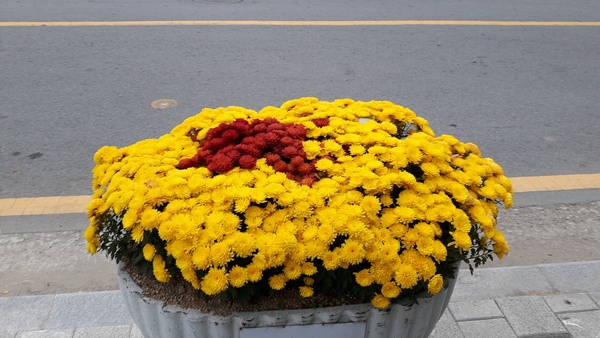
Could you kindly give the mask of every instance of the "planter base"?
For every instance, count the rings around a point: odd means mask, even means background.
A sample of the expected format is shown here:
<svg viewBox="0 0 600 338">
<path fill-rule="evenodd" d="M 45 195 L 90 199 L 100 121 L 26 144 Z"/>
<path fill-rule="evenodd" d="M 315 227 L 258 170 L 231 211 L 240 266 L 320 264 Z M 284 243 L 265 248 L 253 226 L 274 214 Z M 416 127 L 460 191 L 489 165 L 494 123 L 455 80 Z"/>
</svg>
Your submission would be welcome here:
<svg viewBox="0 0 600 338">
<path fill-rule="evenodd" d="M 255 312 L 240 312 L 224 317 L 169 305 L 165 306 L 162 302 L 142 296 L 142 291 L 120 264 L 118 271 L 120 287 L 134 321 L 146 338 L 157 337 L 214 337 L 231 338 L 276 337 L 281 338 L 290 337 L 304 326 L 310 330 L 318 330 L 315 337 L 339 336 L 345 329 L 337 325 L 350 322 L 350 331 L 358 337 L 371 338 L 421 338 L 428 337 L 448 305 L 456 280 L 448 280 L 441 291 L 433 296 L 419 298 L 419 303 L 410 305 L 401 301 L 385 309 L 376 309 L 370 304 L 362 304 L 313 309 L 283 310 Z M 302 337 L 313 337 L 302 331 Z"/>
</svg>

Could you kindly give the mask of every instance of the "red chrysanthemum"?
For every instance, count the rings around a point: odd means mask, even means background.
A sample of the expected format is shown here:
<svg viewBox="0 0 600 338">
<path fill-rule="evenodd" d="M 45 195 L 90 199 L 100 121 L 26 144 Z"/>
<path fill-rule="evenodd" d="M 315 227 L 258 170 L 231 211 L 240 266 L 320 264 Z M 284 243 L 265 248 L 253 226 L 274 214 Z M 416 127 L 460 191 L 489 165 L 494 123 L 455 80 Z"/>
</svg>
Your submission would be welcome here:
<svg viewBox="0 0 600 338">
<path fill-rule="evenodd" d="M 235 142 L 239 136 L 239 134 L 236 130 L 230 129 L 223 132 L 222 137 L 226 142 Z"/>
<path fill-rule="evenodd" d="M 273 153 L 269 153 L 265 155 L 265 156 L 267 163 L 268 164 L 272 166 L 276 163 L 280 161 L 281 161 L 281 159 L 280 155 Z"/>
<path fill-rule="evenodd" d="M 288 164 L 281 160 L 275 163 L 274 163 L 273 167 L 276 171 L 283 172 L 287 172 L 288 170 Z"/>
<path fill-rule="evenodd" d="M 321 127 L 328 126 L 329 124 L 329 119 L 327 118 L 319 118 L 311 120 L 317 127 Z"/>
<path fill-rule="evenodd" d="M 303 175 L 308 175 L 315 171 L 314 165 L 313 165 L 309 163 L 304 163 L 297 167 L 297 172 Z"/>
<path fill-rule="evenodd" d="M 220 173 L 224 173 L 229 171 L 234 168 L 234 161 L 229 157 L 224 154 L 219 153 L 213 156 L 211 161 L 207 165 L 207 169 L 214 172 Z"/>
<path fill-rule="evenodd" d="M 248 155 L 244 155 L 240 157 L 238 162 L 240 167 L 244 169 L 251 169 L 255 167 L 257 159 L 255 157 Z"/>
<path fill-rule="evenodd" d="M 298 155 L 298 149 L 292 146 L 287 146 L 289 147 L 285 147 L 282 151 L 283 156 L 284 156 L 288 159 L 290 159 Z"/>
<path fill-rule="evenodd" d="M 205 166 L 211 171 L 218 173 L 224 173 L 238 166 L 245 169 L 255 168 L 257 159 L 264 157 L 268 165 L 270 165 L 277 171 L 286 173 L 287 177 L 301 184 L 313 185 L 317 178 L 314 162 L 307 159 L 302 144 L 306 137 L 306 128 L 300 124 L 284 124 L 273 118 L 268 118 L 263 120 L 256 119 L 251 122 L 242 119 L 238 119 L 229 124 L 224 123 L 208 131 L 196 155 L 189 159 L 182 159 L 177 167 L 183 169 L 194 167 Z M 314 123 L 319 126 L 328 125 L 329 121 L 325 119 L 314 119 Z"/>
<path fill-rule="evenodd" d="M 297 167 L 305 163 L 306 159 L 300 156 L 293 156 L 295 157 L 291 158 L 290 164 L 294 167 Z"/>
</svg>

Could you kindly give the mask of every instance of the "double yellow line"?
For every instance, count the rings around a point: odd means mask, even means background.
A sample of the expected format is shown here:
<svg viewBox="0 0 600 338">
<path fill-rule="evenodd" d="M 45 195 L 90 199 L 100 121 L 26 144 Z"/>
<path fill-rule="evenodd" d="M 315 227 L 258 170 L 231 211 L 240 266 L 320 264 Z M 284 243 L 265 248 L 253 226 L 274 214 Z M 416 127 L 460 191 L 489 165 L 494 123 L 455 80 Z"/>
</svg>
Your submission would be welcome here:
<svg viewBox="0 0 600 338">
<path fill-rule="evenodd" d="M 86 206 L 89 202 L 92 196 L 52 196 L 50 197 L 18 198 L 0 199 L 0 216 L 46 215 L 50 214 L 83 213 L 86 211 Z M 582 189 L 600 189 L 600 173 L 596 174 L 567 175 L 551 176 L 541 176 L 519 177 L 510 178 L 513 184 L 514 191 L 518 193 L 525 192 L 548 191 L 573 190 Z"/>
<path fill-rule="evenodd" d="M 496 21 L 474 20 L 362 20 L 332 21 L 262 20 L 176 20 L 170 21 L 166 20 L 164 21 L 64 21 L 0 22 L 0 27 L 59 27 L 108 26 L 406 26 L 410 25 L 431 26 L 542 26 L 546 27 L 550 26 L 585 27 L 600 27 L 600 22 L 594 21 Z"/>
</svg>

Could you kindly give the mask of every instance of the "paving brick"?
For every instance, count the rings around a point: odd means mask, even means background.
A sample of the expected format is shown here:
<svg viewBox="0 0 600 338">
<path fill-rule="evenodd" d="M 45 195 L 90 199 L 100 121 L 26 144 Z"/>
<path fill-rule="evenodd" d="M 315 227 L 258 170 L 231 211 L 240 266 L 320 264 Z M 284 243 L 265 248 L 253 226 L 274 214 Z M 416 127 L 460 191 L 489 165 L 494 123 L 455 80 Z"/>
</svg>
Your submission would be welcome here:
<svg viewBox="0 0 600 338">
<path fill-rule="evenodd" d="M 69 328 L 93 326 L 120 325 L 130 325 L 134 323 L 129 314 L 125 303 L 119 291 L 107 291 L 103 292 L 96 292 L 73 294 L 60 294 L 56 296 L 55 304 L 45 328 Z"/>
<path fill-rule="evenodd" d="M 600 283 L 596 282 L 600 279 L 600 261 L 594 261 L 592 262 L 579 262 L 567 264 L 554 264 L 540 265 L 539 268 L 541 272 L 545 275 L 552 286 L 554 288 L 562 293 L 577 293 L 600 292 Z M 577 275 L 577 279 L 573 277 Z"/>
<path fill-rule="evenodd" d="M 0 338 L 15 338 L 17 334 L 17 330 L 11 331 L 0 329 Z"/>
<path fill-rule="evenodd" d="M 503 314 L 493 299 L 465 302 L 454 302 L 449 304 L 449 308 L 453 316 L 456 321 L 461 321 L 485 319 L 489 319 L 503 317 Z"/>
<path fill-rule="evenodd" d="M 15 338 L 73 338 L 73 329 L 62 329 L 60 330 L 46 330 L 24 331 L 20 332 Z"/>
<path fill-rule="evenodd" d="M 47 319 L 55 301 L 55 295 L 48 295 L 46 296 L 31 296 L 9 297 L 1 297 L 0 300 L 0 328 L 8 332 L 12 331 L 27 330 L 35 330 L 42 329 L 44 323 Z"/>
<path fill-rule="evenodd" d="M 517 338 L 510 326 L 504 318 L 498 318 L 492 319 L 458 322 L 458 324 L 463 333 L 465 338 L 513 338 L 511 337 Z"/>
<path fill-rule="evenodd" d="M 600 308 L 600 292 L 591 292 L 593 293 L 588 293 L 588 295 Z"/>
<path fill-rule="evenodd" d="M 472 276 L 468 270 L 460 270 L 459 278 L 452 295 L 451 302 L 475 301 L 510 296 L 531 295 L 543 293 L 551 293 L 555 291 L 549 283 L 544 275 L 535 267 L 488 268 L 475 270 Z"/>
<path fill-rule="evenodd" d="M 131 328 L 130 337 L 131 338 L 144 338 L 143 334 L 141 332 L 138 327 L 134 324 L 133 324 Z"/>
<path fill-rule="evenodd" d="M 522 297 L 512 297 L 495 299 L 498 305 L 502 311 L 510 325 L 519 337 L 542 337 L 546 338 L 555 337 L 561 337 L 570 338 L 568 331 L 561 323 L 541 296 L 524 296 Z"/>
<path fill-rule="evenodd" d="M 78 328 L 72 338 L 130 338 L 131 325 L 120 325 L 118 326 L 108 326 L 90 327 Z"/>
<path fill-rule="evenodd" d="M 600 338 L 600 310 L 595 311 L 591 311 L 560 314 L 558 317 L 569 331 L 573 338 Z"/>
<path fill-rule="evenodd" d="M 598 310 L 599 308 L 595 302 L 586 294 L 582 293 L 577 294 L 571 294 L 559 295 L 547 296 L 543 297 L 546 302 L 550 307 L 554 313 L 559 313 L 581 311 Z"/>
<path fill-rule="evenodd" d="M 429 337 L 430 338 L 464 338 L 462 333 L 457 324 L 448 310 L 446 310 L 441 317 L 436 326 Z"/>
</svg>

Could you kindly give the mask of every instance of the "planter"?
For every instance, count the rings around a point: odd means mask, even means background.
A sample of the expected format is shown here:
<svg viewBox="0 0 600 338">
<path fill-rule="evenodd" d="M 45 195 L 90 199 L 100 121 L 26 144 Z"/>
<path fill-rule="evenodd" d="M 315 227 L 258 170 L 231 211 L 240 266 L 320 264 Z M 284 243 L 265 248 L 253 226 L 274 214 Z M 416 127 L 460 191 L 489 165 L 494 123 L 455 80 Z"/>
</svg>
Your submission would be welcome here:
<svg viewBox="0 0 600 338">
<path fill-rule="evenodd" d="M 146 338 L 155 337 L 221 337 L 225 338 L 278 337 L 354 337 L 369 338 L 398 337 L 407 338 L 428 337 L 448 305 L 456 279 L 446 281 L 442 290 L 434 296 L 426 294 L 418 299 L 418 304 L 408 305 L 408 301 L 400 301 L 385 309 L 378 309 L 369 304 L 360 304 L 325 308 L 235 313 L 227 317 L 223 317 L 188 309 L 183 309 L 176 306 L 163 306 L 162 302 L 142 296 L 142 290 L 119 265 L 118 273 L 120 287 L 134 321 Z M 455 275 L 459 274 L 457 263 Z"/>
</svg>

